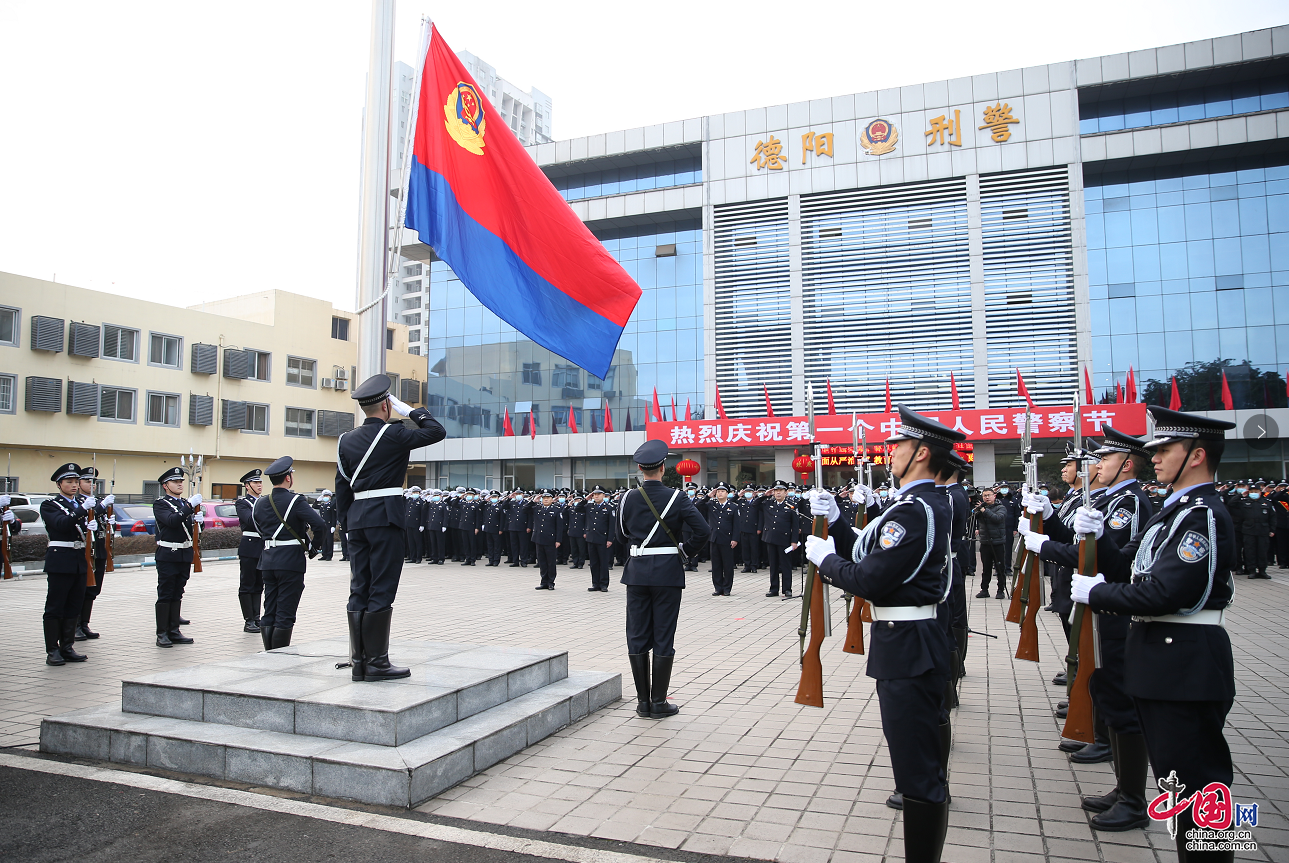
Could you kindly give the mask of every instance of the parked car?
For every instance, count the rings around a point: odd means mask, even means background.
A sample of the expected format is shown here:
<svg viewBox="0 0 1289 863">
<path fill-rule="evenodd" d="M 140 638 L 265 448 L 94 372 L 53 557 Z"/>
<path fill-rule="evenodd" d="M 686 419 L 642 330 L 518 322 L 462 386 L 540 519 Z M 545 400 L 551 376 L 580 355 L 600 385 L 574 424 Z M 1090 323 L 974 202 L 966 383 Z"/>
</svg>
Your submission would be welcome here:
<svg viewBox="0 0 1289 863">
<path fill-rule="evenodd" d="M 203 529 L 239 528 L 240 524 L 235 503 L 231 501 L 215 500 L 217 501 L 204 501 L 202 505 L 205 518 Z"/>
<path fill-rule="evenodd" d="M 151 504 L 125 504 L 117 503 L 113 505 L 117 520 L 117 533 L 122 536 L 141 535 L 156 535 L 156 524 Z"/>
<path fill-rule="evenodd" d="M 46 535 L 46 529 L 40 516 L 39 509 L 43 501 L 52 496 L 47 494 L 27 494 L 11 493 L 11 509 L 15 512 L 15 517 L 23 523 L 21 533 L 31 535 Z"/>
</svg>

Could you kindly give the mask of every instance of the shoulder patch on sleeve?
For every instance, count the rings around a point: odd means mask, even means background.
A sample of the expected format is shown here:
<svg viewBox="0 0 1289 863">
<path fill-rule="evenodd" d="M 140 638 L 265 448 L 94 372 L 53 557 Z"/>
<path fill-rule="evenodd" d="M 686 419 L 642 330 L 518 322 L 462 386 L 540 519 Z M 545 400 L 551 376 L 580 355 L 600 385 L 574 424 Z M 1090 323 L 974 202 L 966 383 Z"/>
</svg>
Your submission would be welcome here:
<svg viewBox="0 0 1289 863">
<path fill-rule="evenodd" d="M 1108 526 L 1113 530 L 1119 530 L 1131 523 L 1132 518 L 1132 514 L 1126 507 L 1120 507 L 1113 512 L 1108 520 Z"/>
<path fill-rule="evenodd" d="M 1195 531 L 1187 531 L 1183 536 L 1177 548 L 1178 557 L 1185 563 L 1195 563 L 1204 559 L 1210 553 L 1210 546 L 1208 538 Z"/>
<path fill-rule="evenodd" d="M 895 522 L 888 522 L 882 526 L 879 537 L 879 541 L 881 548 L 886 549 L 892 548 L 899 543 L 907 532 L 905 527 Z"/>
</svg>

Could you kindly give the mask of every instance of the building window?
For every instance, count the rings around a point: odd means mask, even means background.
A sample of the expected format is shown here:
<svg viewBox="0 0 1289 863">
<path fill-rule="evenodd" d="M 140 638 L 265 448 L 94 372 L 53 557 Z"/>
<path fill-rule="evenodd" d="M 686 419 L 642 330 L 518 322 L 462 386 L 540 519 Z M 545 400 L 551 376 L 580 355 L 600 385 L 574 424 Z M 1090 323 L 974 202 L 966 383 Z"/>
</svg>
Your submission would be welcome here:
<svg viewBox="0 0 1289 863">
<path fill-rule="evenodd" d="M 331 337 L 334 339 L 347 341 L 349 338 L 349 319 L 341 317 L 333 316 L 332 318 Z"/>
<path fill-rule="evenodd" d="M 580 389 L 581 383 L 580 368 L 574 365 L 556 364 L 552 373 L 552 387 Z"/>
<path fill-rule="evenodd" d="M 157 499 L 161 497 L 162 493 L 160 483 L 153 481 L 143 481 L 143 495 L 145 499 Z"/>
<path fill-rule="evenodd" d="M 421 342 L 421 332 L 419 329 L 409 330 L 409 342 Z"/>
<path fill-rule="evenodd" d="M 175 369 L 181 369 L 182 341 L 181 337 L 153 333 L 150 340 L 149 365 Z"/>
<path fill-rule="evenodd" d="M 20 331 L 19 326 L 20 311 L 14 308 L 0 307 L 0 345 L 13 346 L 18 346 L 18 340 Z"/>
<path fill-rule="evenodd" d="M 316 361 L 309 359 L 287 356 L 287 384 L 301 387 L 314 388 L 316 379 Z"/>
<path fill-rule="evenodd" d="M 245 427 L 241 430 L 246 433 L 269 434 L 269 405 L 263 404 L 246 403 L 246 418 Z"/>
<path fill-rule="evenodd" d="M 246 350 L 247 362 L 247 379 L 251 380 L 270 381 L 270 353 L 251 350 Z"/>
<path fill-rule="evenodd" d="M 119 388 L 103 386 L 100 392 L 100 402 L 99 421 L 127 422 L 131 423 L 135 422 L 135 390 Z"/>
<path fill-rule="evenodd" d="M 137 362 L 137 344 L 138 334 L 137 330 L 104 324 L 103 329 L 103 348 L 101 353 L 102 357 L 124 361 Z"/>
<path fill-rule="evenodd" d="M 0 413 L 16 413 L 16 376 L 12 375 L 0 375 Z"/>
<path fill-rule="evenodd" d="M 541 362 L 534 362 L 532 363 L 523 363 L 522 372 L 522 383 L 529 384 L 538 386 L 542 385 Z"/>
<path fill-rule="evenodd" d="M 314 438 L 314 410 L 287 407 L 285 411 L 285 435 L 289 437 Z"/>
<path fill-rule="evenodd" d="M 408 347 L 408 354 L 419 356 L 421 349 L 419 345 L 413 345 Z"/>
<path fill-rule="evenodd" d="M 394 331 L 391 329 L 387 329 L 386 334 L 386 350 L 394 350 Z"/>
<path fill-rule="evenodd" d="M 413 281 L 404 282 L 404 293 L 415 293 L 421 291 L 423 286 L 423 283 L 421 279 L 417 279 Z"/>
<path fill-rule="evenodd" d="M 404 316 L 406 325 L 410 327 L 416 326 L 420 326 L 421 322 L 421 313 L 417 312 L 410 314 L 405 314 Z M 411 339 L 410 334 L 408 339 Z"/>
<path fill-rule="evenodd" d="M 404 265 L 404 275 L 409 277 L 420 276 L 422 273 L 422 264 L 418 263 L 413 264 Z"/>
<path fill-rule="evenodd" d="M 180 395 L 174 394 L 148 392 L 148 399 L 146 424 L 173 427 L 179 427 Z"/>
</svg>

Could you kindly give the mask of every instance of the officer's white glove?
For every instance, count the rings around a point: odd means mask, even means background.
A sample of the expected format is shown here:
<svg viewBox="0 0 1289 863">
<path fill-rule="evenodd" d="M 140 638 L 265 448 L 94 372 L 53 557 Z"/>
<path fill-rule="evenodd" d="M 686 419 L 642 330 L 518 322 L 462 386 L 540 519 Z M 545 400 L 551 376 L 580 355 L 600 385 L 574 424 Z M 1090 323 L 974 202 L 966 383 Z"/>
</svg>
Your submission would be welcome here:
<svg viewBox="0 0 1289 863">
<path fill-rule="evenodd" d="M 5 510 L 1 516 L 0 514 L 0 520 L 1 520 L 7 523 L 12 523 L 16 518 L 15 514 L 10 510 Z"/>
<path fill-rule="evenodd" d="M 108 516 L 108 523 L 112 526 L 116 526 L 117 522 L 117 519 L 115 515 Z"/>
<path fill-rule="evenodd" d="M 0 507 L 7 507 L 11 505 L 11 496 L 7 494 L 0 494 Z"/>
<path fill-rule="evenodd" d="M 1083 576 L 1077 573 L 1073 575 L 1071 590 L 1072 602 L 1087 604 L 1092 590 L 1095 586 L 1105 583 L 1104 575 L 1098 574 L 1094 577 Z"/>
<path fill-rule="evenodd" d="M 87 524 L 88 530 L 92 532 L 98 530 L 98 522 L 95 520 L 90 520 Z"/>
<path fill-rule="evenodd" d="M 111 507 L 114 503 L 114 494 L 109 494 L 103 498 L 101 502 L 106 507 Z"/>
<path fill-rule="evenodd" d="M 1101 511 L 1081 506 L 1076 512 L 1073 521 L 1073 528 L 1076 534 L 1086 535 L 1090 534 L 1096 539 L 1100 539 L 1104 531 L 1104 515 Z"/>
<path fill-rule="evenodd" d="M 826 516 L 830 524 L 840 518 L 840 512 L 834 497 L 822 489 L 813 489 L 811 493 L 811 499 L 810 508 L 812 516 Z"/>
<path fill-rule="evenodd" d="M 188 499 L 189 503 L 195 508 L 199 507 L 203 503 L 203 498 L 200 493 L 196 493 Z"/>
<path fill-rule="evenodd" d="M 392 412 L 400 416 L 405 417 L 409 415 L 412 408 L 400 400 L 391 393 L 388 397 Z"/>
<path fill-rule="evenodd" d="M 836 554 L 834 539 L 830 536 L 826 539 L 811 535 L 806 541 L 806 557 L 818 567 L 829 555 Z"/>
<path fill-rule="evenodd" d="M 423 532 L 424 530 L 424 526 L 421 526 L 418 528 L 418 532 Z"/>
<path fill-rule="evenodd" d="M 1029 534 L 1032 530 L 1030 526 L 1028 518 L 1023 517 L 1019 519 L 1017 526 L 1017 532 L 1023 536 Z"/>
<path fill-rule="evenodd" d="M 1047 535 L 1029 531 L 1024 534 L 1025 548 L 1035 554 L 1040 554 L 1042 545 L 1050 539 Z"/>
<path fill-rule="evenodd" d="M 195 514 L 194 520 L 197 524 L 204 527 L 205 518 L 204 513 L 200 512 Z"/>
<path fill-rule="evenodd" d="M 857 485 L 852 492 L 852 498 L 857 505 L 865 509 L 874 505 L 877 503 L 877 498 L 872 489 L 865 485 Z"/>
<path fill-rule="evenodd" d="M 1026 512 L 1034 514 L 1041 514 L 1045 520 L 1051 518 L 1054 513 L 1054 509 L 1048 497 L 1034 493 L 1025 493 L 1022 498 Z"/>
<path fill-rule="evenodd" d="M 83 508 L 87 511 L 93 510 L 98 501 L 93 496 L 89 496 L 82 503 Z"/>
<path fill-rule="evenodd" d="M 446 527 L 442 527 L 441 530 L 441 532 L 446 532 L 447 528 Z"/>
</svg>

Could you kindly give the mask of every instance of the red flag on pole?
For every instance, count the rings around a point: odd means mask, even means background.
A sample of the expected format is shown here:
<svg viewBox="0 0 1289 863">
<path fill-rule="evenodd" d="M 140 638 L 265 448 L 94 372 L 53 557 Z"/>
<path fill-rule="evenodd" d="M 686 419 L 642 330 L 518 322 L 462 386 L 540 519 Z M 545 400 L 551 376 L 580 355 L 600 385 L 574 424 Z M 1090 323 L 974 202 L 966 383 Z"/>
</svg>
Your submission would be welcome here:
<svg viewBox="0 0 1289 863">
<path fill-rule="evenodd" d="M 690 401 L 687 397 L 686 406 L 686 411 L 684 419 L 687 421 L 691 420 L 691 406 Z"/>
<path fill-rule="evenodd" d="M 653 412 L 655 421 L 659 422 L 663 421 L 663 416 L 656 388 L 654 386 L 653 393 Z"/>
<path fill-rule="evenodd" d="M 576 421 L 574 408 L 570 405 L 569 409 L 568 420 L 569 433 L 574 434 L 578 433 L 578 430 Z"/>
<path fill-rule="evenodd" d="M 959 396 L 953 372 L 951 371 L 950 376 L 952 407 L 953 410 L 960 410 L 960 403 Z"/>
<path fill-rule="evenodd" d="M 1126 403 L 1136 403 L 1138 395 L 1133 368 L 1130 366 L 1128 372 L 1125 387 L 1125 399 Z"/>
<path fill-rule="evenodd" d="M 530 432 L 530 438 L 535 440 L 536 434 L 535 416 L 534 413 L 530 410 L 529 422 Z"/>
<path fill-rule="evenodd" d="M 1116 404 L 1123 404 L 1125 401 L 1123 386 L 1117 381 L 1115 382 L 1116 392 Z"/>
<path fill-rule="evenodd" d="M 1024 398 L 1031 409 L 1036 407 L 1029 393 L 1020 371 L 1018 367 L 1016 371 L 1017 378 L 1018 394 Z"/>
<path fill-rule="evenodd" d="M 503 422 L 503 432 L 504 436 L 514 436 L 514 430 L 508 411 L 508 406 L 506 406 Z"/>
<path fill-rule="evenodd" d="M 1222 371 L 1221 392 L 1221 402 L 1223 410 L 1232 410 L 1234 409 L 1232 396 L 1225 370 Z"/>
<path fill-rule="evenodd" d="M 1085 389 L 1086 393 L 1085 400 L 1087 404 L 1095 404 L 1096 402 L 1089 371 L 1085 365 L 1084 371 L 1085 383 Z"/>
<path fill-rule="evenodd" d="M 717 418 L 723 420 L 728 419 L 725 410 L 723 406 L 719 389 L 719 384 L 715 388 L 715 407 L 717 414 Z"/>
<path fill-rule="evenodd" d="M 828 415 L 836 415 L 836 411 L 833 394 L 831 387 L 831 382 L 829 378 L 827 381 L 827 393 Z"/>
<path fill-rule="evenodd" d="M 676 408 L 675 395 L 674 397 L 674 393 L 671 397 L 671 404 L 672 412 L 671 417 L 673 422 L 678 421 L 678 416 Z"/>
<path fill-rule="evenodd" d="M 767 416 L 773 418 L 775 416 L 768 391 L 768 387 L 763 384 L 763 388 L 765 396 Z"/>
<path fill-rule="evenodd" d="M 886 379 L 885 390 L 885 412 L 889 413 L 892 412 L 892 403 L 890 390 L 889 377 Z"/>
<path fill-rule="evenodd" d="M 1173 375 L 1171 385 L 1171 392 L 1169 406 L 1169 410 L 1180 411 L 1182 404 L 1176 379 Z"/>
<path fill-rule="evenodd" d="M 611 408 L 606 399 L 605 403 L 604 426 L 604 432 L 614 432 L 612 419 Z"/>
</svg>

